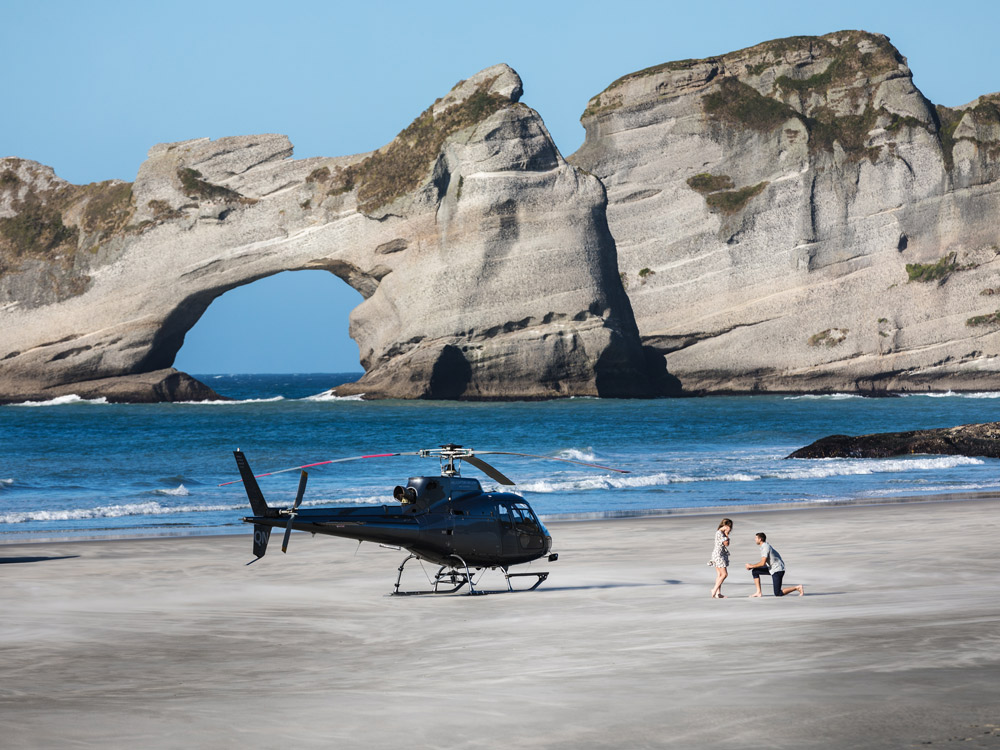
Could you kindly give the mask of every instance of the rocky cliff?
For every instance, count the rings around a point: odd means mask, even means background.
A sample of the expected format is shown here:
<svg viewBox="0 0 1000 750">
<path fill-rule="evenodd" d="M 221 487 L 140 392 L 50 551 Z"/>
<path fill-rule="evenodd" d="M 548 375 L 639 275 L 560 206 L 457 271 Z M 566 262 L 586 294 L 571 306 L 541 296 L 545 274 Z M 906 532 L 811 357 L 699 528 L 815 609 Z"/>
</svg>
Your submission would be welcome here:
<svg viewBox="0 0 1000 750">
<path fill-rule="evenodd" d="M 591 100 L 582 118 L 588 136 L 579 151 L 564 161 L 536 111 L 520 103 L 521 79 L 506 65 L 495 66 L 461 82 L 382 149 L 355 156 L 293 160 L 289 140 L 276 134 L 154 146 L 134 183 L 67 184 L 43 165 L 12 158 L 0 160 L 0 401 L 74 393 L 140 400 L 214 397 L 208 389 L 171 367 L 186 334 L 216 297 L 237 286 L 284 270 L 323 269 L 340 276 L 365 298 L 349 319 L 366 374 L 337 392 L 375 397 L 500 399 L 587 395 L 634 397 L 678 392 L 961 390 L 1000 389 L 1000 94 L 986 95 L 961 108 L 934 106 L 916 89 L 905 60 L 883 35 L 848 31 L 778 40 L 713 58 L 672 62 L 623 76 Z"/>
<path fill-rule="evenodd" d="M 365 297 L 350 317 L 350 333 L 360 347 L 365 374 L 361 381 L 337 392 L 401 398 L 540 398 L 571 395 L 648 396 L 663 393 L 663 359 L 647 361 L 619 275 L 615 247 L 605 219 L 606 196 L 601 181 L 564 161 L 537 113 L 519 102 L 522 82 L 511 69 L 500 64 L 458 84 L 384 148 L 359 156 L 294 160 L 288 139 L 278 135 L 196 140 L 153 147 L 133 184 L 114 182 L 75 187 L 59 179 L 49 167 L 13 158 L 0 160 L 0 401 L 111 393 L 117 401 L 213 397 L 212 392 L 171 367 L 186 334 L 216 297 L 236 287 L 284 270 L 323 269 L 341 277 Z"/>
<path fill-rule="evenodd" d="M 1000 95 L 985 96 L 961 108 L 934 107 L 915 87 L 905 60 L 884 36 L 847 30 L 823 36 L 781 39 L 718 57 L 669 63 L 621 77 L 591 100 L 582 118 L 587 140 L 569 160 L 599 177 L 608 191 L 608 223 L 617 244 L 620 268 L 644 344 L 665 355 L 669 370 L 689 392 L 962 389 L 1000 388 L 1000 259 Z"/>
</svg>

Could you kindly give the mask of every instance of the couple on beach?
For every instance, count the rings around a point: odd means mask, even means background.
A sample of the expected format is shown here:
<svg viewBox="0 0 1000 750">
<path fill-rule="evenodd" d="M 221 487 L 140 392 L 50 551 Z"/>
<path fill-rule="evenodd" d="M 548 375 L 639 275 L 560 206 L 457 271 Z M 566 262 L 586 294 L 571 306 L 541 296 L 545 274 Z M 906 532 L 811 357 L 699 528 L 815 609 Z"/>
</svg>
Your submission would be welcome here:
<svg viewBox="0 0 1000 750">
<path fill-rule="evenodd" d="M 755 542 L 760 548 L 761 560 L 745 564 L 746 569 L 751 571 L 755 585 L 755 593 L 749 596 L 753 598 L 762 596 L 760 575 L 771 575 L 774 595 L 780 597 L 797 591 L 800 596 L 804 594 L 803 585 L 781 588 L 785 569 L 783 561 L 779 553 L 768 543 L 764 532 L 758 532 L 755 536 Z M 727 598 L 720 593 L 722 584 L 728 576 L 730 534 L 733 527 L 733 521 L 725 517 L 719 524 L 715 536 L 715 541 L 711 558 L 708 564 L 716 568 L 717 578 L 711 594 L 712 598 Z"/>
</svg>

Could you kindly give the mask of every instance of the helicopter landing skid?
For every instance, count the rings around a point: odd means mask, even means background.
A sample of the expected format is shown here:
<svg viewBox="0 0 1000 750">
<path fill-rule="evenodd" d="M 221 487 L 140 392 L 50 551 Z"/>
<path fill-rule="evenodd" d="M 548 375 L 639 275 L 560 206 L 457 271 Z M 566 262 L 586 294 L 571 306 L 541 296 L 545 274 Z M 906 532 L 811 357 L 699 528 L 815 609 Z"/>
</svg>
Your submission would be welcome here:
<svg viewBox="0 0 1000 750">
<path fill-rule="evenodd" d="M 505 571 L 505 575 L 507 582 L 509 591 L 515 591 L 510 583 L 510 578 L 517 577 L 534 576 L 538 577 L 535 583 L 523 591 L 531 591 L 537 588 L 548 578 L 549 574 L 548 572 L 535 572 L 509 573 Z"/>
<path fill-rule="evenodd" d="M 469 588 L 466 595 L 479 595 L 491 593 L 504 593 L 497 591 L 484 591 L 476 588 L 473 576 L 467 564 L 457 555 L 452 556 L 461 564 L 457 566 L 442 565 L 433 577 L 428 579 L 433 586 L 433 590 L 413 591 L 400 591 L 401 578 L 405 565 L 412 559 L 420 559 L 415 555 L 410 554 L 399 567 L 397 579 L 392 594 L 400 596 L 434 594 L 451 594 L 458 591 L 468 583 Z M 537 588 L 548 578 L 549 572 L 509 573 L 506 568 L 501 568 L 507 584 L 507 592 L 524 591 L 530 591 Z M 515 590 L 509 581 L 512 577 L 535 576 L 537 580 L 529 588 Z M 441 586 L 450 586 L 442 590 Z"/>
<path fill-rule="evenodd" d="M 461 565 L 451 566 L 445 565 L 441 566 L 433 577 L 429 579 L 434 589 L 419 591 L 400 591 L 402 573 L 407 563 L 413 559 L 420 559 L 415 555 L 411 554 L 399 565 L 397 578 L 392 595 L 450 594 L 457 591 L 467 584 L 469 585 L 469 594 L 475 594 L 479 593 L 475 588 L 471 571 L 460 557 L 454 556 Z M 449 586 L 442 590 L 441 586 Z"/>
</svg>

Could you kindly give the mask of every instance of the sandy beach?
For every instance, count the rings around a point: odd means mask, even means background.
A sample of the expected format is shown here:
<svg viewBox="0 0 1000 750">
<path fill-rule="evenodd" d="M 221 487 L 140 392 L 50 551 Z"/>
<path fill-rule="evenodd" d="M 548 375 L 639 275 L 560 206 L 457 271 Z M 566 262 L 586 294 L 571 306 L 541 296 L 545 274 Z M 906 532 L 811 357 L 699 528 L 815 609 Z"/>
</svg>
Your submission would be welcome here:
<svg viewBox="0 0 1000 750">
<path fill-rule="evenodd" d="M 821 748 L 1000 747 L 1000 573 L 998 501 L 984 500 L 730 513 L 735 522 L 725 601 L 708 598 L 715 571 L 706 565 L 719 514 L 592 522 L 549 523 L 561 559 L 535 567 L 552 573 L 535 592 L 484 596 L 388 597 L 404 553 L 335 539 L 294 535 L 288 556 L 273 541 L 268 557 L 249 567 L 251 535 L 0 545 L 3 611 L 0 629 L 0 746 L 7 748 L 271 748 L 275 747 L 550 748 Z M 805 597 L 747 599 L 754 587 L 742 563 L 759 558 L 752 534 L 763 529 L 787 562 L 786 585 L 804 584 Z M 404 583 L 417 584 L 421 568 L 410 562 Z M 495 574 L 480 585 L 500 589 L 503 578 Z"/>
</svg>

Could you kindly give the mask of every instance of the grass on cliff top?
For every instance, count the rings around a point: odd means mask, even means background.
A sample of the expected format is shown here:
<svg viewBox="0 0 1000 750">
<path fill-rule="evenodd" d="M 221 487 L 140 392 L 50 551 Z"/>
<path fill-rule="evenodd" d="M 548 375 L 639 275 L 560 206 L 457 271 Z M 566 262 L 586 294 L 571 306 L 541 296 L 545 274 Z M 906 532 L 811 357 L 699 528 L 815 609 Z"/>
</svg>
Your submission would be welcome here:
<svg viewBox="0 0 1000 750">
<path fill-rule="evenodd" d="M 834 142 L 838 142 L 849 159 L 857 161 L 864 157 L 877 158 L 878 150 L 867 147 L 868 135 L 877 122 L 878 113 L 869 106 L 862 115 L 837 116 L 828 108 L 818 108 L 812 117 L 803 115 L 789 105 L 761 94 L 751 86 L 733 78 L 722 80 L 717 89 L 705 95 L 702 99 L 703 111 L 715 121 L 764 133 L 772 132 L 790 119 L 797 119 L 805 125 L 809 133 L 810 152 L 832 151 Z"/>
<path fill-rule="evenodd" d="M 832 57 L 831 66 L 824 72 L 799 82 L 783 76 L 790 87 L 805 89 L 824 87 L 836 81 L 849 79 L 859 72 L 874 75 L 895 69 L 903 58 L 887 38 L 862 31 L 846 30 L 820 36 L 795 36 L 771 40 L 718 56 L 667 62 L 627 74 L 613 81 L 602 93 L 610 91 L 629 81 L 661 73 L 690 69 L 700 64 L 731 64 L 739 59 L 755 60 L 745 72 L 757 76 L 782 62 L 787 54 L 806 50 L 818 57 Z M 857 54 L 857 45 L 864 40 L 875 48 L 873 52 Z M 745 71 L 731 71 L 740 75 Z"/>
<path fill-rule="evenodd" d="M 979 98 L 979 103 L 974 107 L 963 110 L 951 108 L 940 105 L 935 106 L 938 122 L 937 135 L 941 145 L 946 168 L 950 171 L 954 165 L 953 149 L 957 141 L 955 133 L 964 116 L 970 114 L 975 127 L 988 127 L 1000 125 L 1000 94 L 991 94 Z M 996 159 L 1000 154 L 1000 150 L 994 145 L 988 152 L 990 159 Z M 971 137 L 970 140 L 980 145 L 984 143 Z"/>
<path fill-rule="evenodd" d="M 0 275 L 17 272 L 26 260 L 38 260 L 55 264 L 64 269 L 72 266 L 75 254 L 82 250 L 96 251 L 110 236 L 124 231 L 135 211 L 131 184 L 112 181 L 79 185 L 65 185 L 43 192 L 30 191 L 21 199 L 14 202 L 15 215 L 0 220 Z M 56 285 L 58 298 L 80 294 L 86 287 L 86 277 L 81 274 L 69 280 L 59 273 L 60 280 Z M 0 177 L 0 190 L 18 189 L 22 182 L 12 170 L 5 170 Z M 65 215 L 79 215 L 79 224 L 66 224 Z"/>
<path fill-rule="evenodd" d="M 621 102 L 601 96 L 627 81 L 667 71 L 684 70 L 703 63 L 715 63 L 727 69 L 716 88 L 702 97 L 703 110 L 713 121 L 765 133 L 773 131 L 789 119 L 796 118 L 803 122 L 810 134 L 810 150 L 814 153 L 832 150 L 837 141 L 849 160 L 876 159 L 881 150 L 867 146 L 868 136 L 880 115 L 870 103 L 860 115 L 837 116 L 827 108 L 818 109 L 807 116 L 774 96 L 765 96 L 737 76 L 746 75 L 759 76 L 770 68 L 783 64 L 788 56 L 807 54 L 821 64 L 823 60 L 830 60 L 824 70 L 804 78 L 783 75 L 776 79 L 777 88 L 802 93 L 824 93 L 833 85 L 849 86 L 858 78 L 869 78 L 897 70 L 904 59 L 886 37 L 861 31 L 841 31 L 819 37 L 799 36 L 773 40 L 716 58 L 678 61 L 651 67 L 619 78 L 589 103 L 584 117 L 620 107 Z M 866 43 L 868 51 L 861 53 L 857 45 Z"/>
<path fill-rule="evenodd" d="M 811 49 L 832 60 L 823 71 L 801 79 L 783 75 L 775 80 L 776 85 L 785 90 L 794 90 L 801 93 L 824 92 L 832 85 L 847 85 L 860 76 L 870 78 L 897 70 L 904 59 L 887 38 L 856 32 L 839 32 L 816 39 Z M 860 53 L 857 44 L 863 40 L 874 46 L 874 51 Z M 831 37 L 842 40 L 838 46 L 830 42 Z M 770 51 L 777 56 L 779 52 L 776 47 Z"/>
<path fill-rule="evenodd" d="M 330 194 L 345 192 L 357 188 L 358 208 L 365 213 L 371 213 L 416 189 L 427 175 L 447 138 L 457 132 L 477 124 L 511 103 L 509 98 L 488 91 L 495 81 L 496 77 L 482 81 L 471 95 L 435 116 L 432 107 L 428 108 L 389 144 L 358 163 L 335 171 L 337 185 L 331 189 Z M 329 173 L 322 175 L 322 168 L 309 176 L 316 182 L 330 177 Z"/>
</svg>

